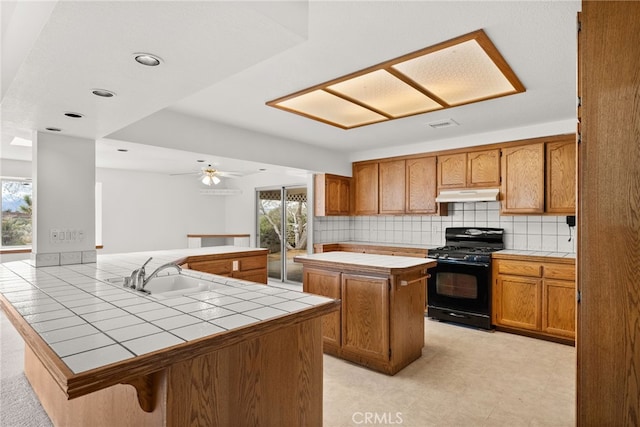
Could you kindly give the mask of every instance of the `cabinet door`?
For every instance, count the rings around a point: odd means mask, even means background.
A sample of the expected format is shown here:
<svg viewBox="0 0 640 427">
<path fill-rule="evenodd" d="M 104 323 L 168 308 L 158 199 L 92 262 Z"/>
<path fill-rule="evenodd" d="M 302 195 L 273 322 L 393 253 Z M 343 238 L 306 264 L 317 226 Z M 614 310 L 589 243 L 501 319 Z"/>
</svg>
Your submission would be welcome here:
<svg viewBox="0 0 640 427">
<path fill-rule="evenodd" d="M 507 148 L 502 149 L 502 195 L 501 212 L 509 214 L 530 213 L 539 214 L 544 212 L 544 143 L 539 143 Z"/>
<path fill-rule="evenodd" d="M 544 332 L 564 337 L 575 338 L 576 298 L 574 281 L 545 279 L 543 286 L 543 319 L 542 328 Z"/>
<path fill-rule="evenodd" d="M 541 301 L 542 279 L 500 275 L 497 279 L 497 286 L 498 296 L 495 300 L 498 302 L 496 322 L 501 325 L 531 330 L 541 331 Z"/>
<path fill-rule="evenodd" d="M 353 175 L 355 191 L 355 215 L 374 215 L 378 213 L 378 163 L 353 163 Z"/>
<path fill-rule="evenodd" d="M 417 214 L 432 214 L 437 213 L 437 204 L 435 201 L 437 194 L 437 171 L 436 156 L 430 156 L 406 160 L 406 204 L 405 209 L 406 213 Z"/>
<path fill-rule="evenodd" d="M 315 207 L 314 212 L 315 216 L 320 216 L 339 215 L 346 216 L 350 214 L 350 178 L 336 175 L 326 174 L 316 174 L 314 177 Z"/>
<path fill-rule="evenodd" d="M 342 299 L 341 288 L 341 273 L 323 270 L 319 270 L 305 267 L 303 271 L 303 291 L 335 299 Z M 333 345 L 340 348 L 341 342 L 341 313 L 338 311 L 326 315 L 322 317 L 323 340 L 326 344 Z"/>
<path fill-rule="evenodd" d="M 466 153 L 462 153 L 458 154 L 437 156 L 438 184 L 438 188 L 464 188 L 466 185 L 466 174 L 467 170 L 466 163 Z"/>
<path fill-rule="evenodd" d="M 546 147 L 547 182 L 546 195 L 546 212 L 550 213 L 575 214 L 576 198 L 576 145 L 574 137 L 570 137 L 568 140 L 548 143 Z"/>
<path fill-rule="evenodd" d="M 467 187 L 498 187 L 500 184 L 500 150 L 498 149 L 467 153 Z"/>
<path fill-rule="evenodd" d="M 376 359 L 388 361 L 390 348 L 389 341 L 389 283 L 388 279 L 349 274 L 342 274 L 342 338 L 343 350 L 353 354 L 371 359 Z"/>
<path fill-rule="evenodd" d="M 405 160 L 396 160 L 392 161 L 379 162 L 379 214 L 403 214 L 405 207 Z"/>
</svg>

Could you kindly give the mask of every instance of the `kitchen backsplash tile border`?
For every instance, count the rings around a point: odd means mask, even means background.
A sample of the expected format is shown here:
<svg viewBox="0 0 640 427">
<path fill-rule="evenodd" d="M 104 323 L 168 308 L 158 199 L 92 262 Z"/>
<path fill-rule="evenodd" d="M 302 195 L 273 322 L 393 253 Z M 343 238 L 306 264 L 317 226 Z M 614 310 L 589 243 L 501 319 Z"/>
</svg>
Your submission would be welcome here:
<svg viewBox="0 0 640 427">
<path fill-rule="evenodd" d="M 576 226 L 570 230 L 566 223 L 566 216 L 532 215 L 507 216 L 500 215 L 500 202 L 477 202 L 475 203 L 449 203 L 449 216 L 369 216 L 337 217 L 314 217 L 314 243 L 327 243 L 343 241 L 353 241 L 377 243 L 414 244 L 429 246 L 440 246 L 444 244 L 444 232 L 447 227 L 487 227 L 504 228 L 505 249 L 539 251 L 564 252 L 575 253 Z"/>
</svg>

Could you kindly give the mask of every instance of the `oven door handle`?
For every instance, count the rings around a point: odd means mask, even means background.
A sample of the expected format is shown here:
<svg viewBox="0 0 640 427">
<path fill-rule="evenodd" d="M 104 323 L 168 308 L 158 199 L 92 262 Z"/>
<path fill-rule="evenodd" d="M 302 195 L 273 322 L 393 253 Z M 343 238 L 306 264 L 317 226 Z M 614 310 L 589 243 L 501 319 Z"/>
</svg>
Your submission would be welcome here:
<svg viewBox="0 0 640 427">
<path fill-rule="evenodd" d="M 490 263 L 486 263 L 470 262 L 458 260 L 454 260 L 438 259 L 437 262 L 439 264 L 458 265 L 476 267 L 483 267 L 487 268 L 490 267 Z"/>
</svg>

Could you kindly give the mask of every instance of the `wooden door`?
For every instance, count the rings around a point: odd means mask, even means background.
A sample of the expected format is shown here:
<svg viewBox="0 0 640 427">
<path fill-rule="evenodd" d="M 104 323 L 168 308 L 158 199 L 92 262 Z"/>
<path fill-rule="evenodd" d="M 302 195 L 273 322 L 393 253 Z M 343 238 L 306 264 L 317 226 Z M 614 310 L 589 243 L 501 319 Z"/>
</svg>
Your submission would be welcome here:
<svg viewBox="0 0 640 427">
<path fill-rule="evenodd" d="M 577 351 L 578 361 L 577 426 L 637 426 L 640 419 L 640 291 L 640 252 L 638 248 L 640 200 L 638 184 L 640 180 L 640 151 L 639 147 L 640 109 L 639 97 L 640 79 L 640 57 L 637 50 L 640 45 L 640 2 L 582 1 L 581 30 L 578 36 L 581 107 L 579 111 L 581 138 L 578 166 L 578 256 L 577 260 L 578 286 L 582 296 L 578 308 Z"/>
<path fill-rule="evenodd" d="M 388 361 L 390 348 L 389 335 L 389 279 L 350 274 L 342 274 L 342 347 L 343 351 L 366 358 Z"/>
<path fill-rule="evenodd" d="M 395 160 L 391 161 L 384 161 L 379 163 L 379 214 L 403 214 L 405 209 L 405 160 Z"/>
<path fill-rule="evenodd" d="M 438 211 L 435 199 L 437 195 L 437 165 L 435 156 L 410 159 L 406 160 L 406 204 L 405 209 L 406 213 L 417 214 L 434 214 Z"/>
<path fill-rule="evenodd" d="M 458 153 L 460 154 L 445 155 L 437 157 L 438 184 L 438 188 L 446 189 L 449 188 L 464 188 L 466 185 L 466 174 L 467 170 L 466 165 L 466 153 Z"/>
<path fill-rule="evenodd" d="M 541 327 L 541 316 L 542 312 L 541 303 L 542 297 L 541 293 L 542 287 L 542 279 L 524 277 L 500 275 L 497 279 L 497 290 L 499 294 L 495 300 L 499 302 L 496 321 L 501 325 L 518 328 L 531 330 L 540 331 Z"/>
<path fill-rule="evenodd" d="M 467 153 L 467 187 L 500 187 L 500 149 L 489 150 Z"/>
<path fill-rule="evenodd" d="M 303 274 L 303 291 L 335 299 L 339 299 L 342 297 L 341 292 L 341 273 L 330 271 L 304 267 Z M 339 311 L 323 316 L 322 321 L 322 326 L 323 342 L 327 345 L 334 346 L 339 349 L 341 342 L 341 313 Z"/>
<path fill-rule="evenodd" d="M 544 143 L 537 143 L 507 148 L 502 149 L 502 195 L 501 212 L 507 214 L 514 214 L 525 213 L 540 214 L 544 212 L 544 197 L 545 193 L 544 186 L 544 162 L 545 148 Z"/>
<path fill-rule="evenodd" d="M 378 214 L 378 192 L 379 188 L 378 181 L 378 163 L 353 163 L 353 176 L 355 192 L 354 198 L 355 202 L 355 206 L 354 210 L 356 215 L 373 215 Z"/>
<path fill-rule="evenodd" d="M 576 313 L 575 308 L 576 303 L 575 288 L 575 281 L 545 279 L 543 284 L 542 328 L 543 332 L 570 338 L 575 338 L 575 317 Z"/>
<path fill-rule="evenodd" d="M 574 215 L 576 202 L 576 148 L 575 137 L 571 136 L 567 140 L 547 143 L 546 148 L 546 168 L 547 174 L 546 197 L 546 212 L 550 213 L 567 214 Z"/>
</svg>

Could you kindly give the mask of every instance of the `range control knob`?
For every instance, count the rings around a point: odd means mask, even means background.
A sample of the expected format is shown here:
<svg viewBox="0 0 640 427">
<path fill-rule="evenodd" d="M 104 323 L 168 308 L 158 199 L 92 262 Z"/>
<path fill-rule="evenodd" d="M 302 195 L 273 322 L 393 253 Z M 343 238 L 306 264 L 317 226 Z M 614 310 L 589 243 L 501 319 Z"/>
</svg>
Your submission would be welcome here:
<svg viewBox="0 0 640 427">
<path fill-rule="evenodd" d="M 449 257 L 448 254 L 443 254 L 442 257 L 443 259 L 447 259 Z"/>
<path fill-rule="evenodd" d="M 438 259 L 440 256 L 440 254 L 438 253 L 436 253 L 429 256 L 434 259 Z"/>
</svg>

